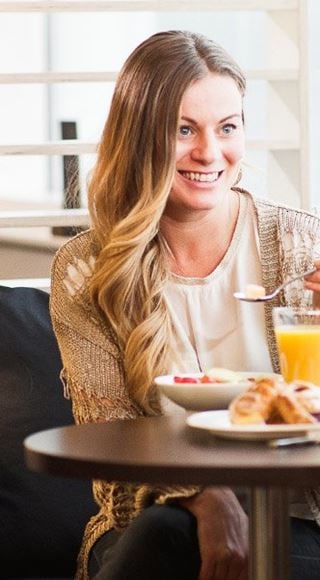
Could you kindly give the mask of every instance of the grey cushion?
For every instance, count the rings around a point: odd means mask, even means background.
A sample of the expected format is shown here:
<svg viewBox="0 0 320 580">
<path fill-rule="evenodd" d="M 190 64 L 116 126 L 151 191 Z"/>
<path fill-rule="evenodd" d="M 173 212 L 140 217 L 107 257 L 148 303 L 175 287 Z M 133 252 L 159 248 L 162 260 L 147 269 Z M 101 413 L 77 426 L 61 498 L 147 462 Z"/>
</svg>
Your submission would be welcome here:
<svg viewBox="0 0 320 580">
<path fill-rule="evenodd" d="M 29 578 L 70 577 L 74 575 L 76 556 L 78 552 L 85 523 L 97 509 L 91 496 L 91 482 L 48 476 L 31 472 L 25 465 L 22 442 L 27 435 L 40 430 L 73 422 L 70 404 L 63 396 L 63 390 L 59 376 L 61 361 L 50 319 L 48 306 L 49 296 L 44 291 L 28 288 L 9 288 L 0 286 L 0 578 Z"/>
</svg>

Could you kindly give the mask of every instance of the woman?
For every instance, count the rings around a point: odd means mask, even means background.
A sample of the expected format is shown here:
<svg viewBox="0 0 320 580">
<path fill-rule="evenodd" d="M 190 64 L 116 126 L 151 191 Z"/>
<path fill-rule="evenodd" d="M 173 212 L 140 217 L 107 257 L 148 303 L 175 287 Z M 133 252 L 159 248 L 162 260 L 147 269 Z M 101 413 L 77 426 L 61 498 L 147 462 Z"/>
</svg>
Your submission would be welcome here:
<svg viewBox="0 0 320 580">
<path fill-rule="evenodd" d="M 253 198 L 249 193 L 237 187 L 244 153 L 243 99 L 246 82 L 238 66 L 222 48 L 200 35 L 187 32 L 161 32 L 146 40 L 129 56 L 119 76 L 89 187 L 89 207 L 93 228 L 70 241 L 58 253 L 53 266 L 51 304 L 52 317 L 63 360 L 66 396 L 71 397 L 76 422 L 107 421 L 176 411 L 158 393 L 152 381 L 156 375 L 177 371 L 200 371 L 217 365 L 238 370 L 279 371 L 271 317 L 272 304 L 262 306 L 237 303 L 232 294 L 249 281 L 264 285 L 268 291 L 285 278 L 316 263 L 317 271 L 305 281 L 287 288 L 280 299 L 283 304 L 308 304 L 320 289 L 320 264 L 313 251 L 320 238 L 320 220 L 309 214 Z M 79 561 L 78 578 L 154 580 L 158 579 L 243 580 L 247 579 L 248 525 L 246 514 L 232 489 L 221 488 L 173 487 L 95 481 L 93 490 L 101 511 L 88 522 Z M 303 517 L 320 519 L 319 502 L 315 492 L 309 492 L 309 505 L 302 498 Z M 300 535 L 320 539 L 318 524 L 303 520 L 293 519 Z M 318 545 L 316 568 L 318 578 L 320 553 Z M 299 574 L 300 556 L 293 569 Z M 314 578 L 312 570 L 303 580 Z"/>
</svg>

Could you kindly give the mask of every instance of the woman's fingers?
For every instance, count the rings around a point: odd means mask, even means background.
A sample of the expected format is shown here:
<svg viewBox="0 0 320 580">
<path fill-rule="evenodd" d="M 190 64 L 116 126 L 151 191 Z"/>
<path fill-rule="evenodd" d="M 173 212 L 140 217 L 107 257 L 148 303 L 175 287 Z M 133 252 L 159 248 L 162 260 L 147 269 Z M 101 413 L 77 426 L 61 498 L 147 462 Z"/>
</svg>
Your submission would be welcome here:
<svg viewBox="0 0 320 580">
<path fill-rule="evenodd" d="M 320 291 L 320 278 L 319 281 L 305 281 L 304 287 L 307 289 L 314 291 Z"/>
<path fill-rule="evenodd" d="M 199 580 L 238 580 L 239 576 L 246 565 L 248 554 L 248 518 L 235 495 L 230 489 L 223 487 L 218 488 L 208 487 L 194 497 L 181 500 L 182 504 L 193 513 L 197 520 L 197 530 L 201 562 Z"/>
<path fill-rule="evenodd" d="M 237 554 L 232 556 L 230 554 L 230 559 L 226 559 L 224 562 L 220 562 L 216 565 L 213 580 L 248 580 L 248 564 L 247 559 L 243 559 L 241 555 Z"/>
<path fill-rule="evenodd" d="M 230 556 L 230 560 L 221 561 L 215 564 L 210 561 L 204 562 L 201 568 L 198 580 L 248 580 L 248 561 L 241 558 L 234 558 Z"/>
<path fill-rule="evenodd" d="M 237 580 L 248 580 L 249 576 L 249 566 L 248 561 L 247 561 Z"/>
<path fill-rule="evenodd" d="M 314 273 L 306 277 L 305 278 L 304 283 L 304 287 L 309 290 L 316 292 L 320 292 L 320 260 L 314 261 L 314 265 L 317 269 Z"/>
<path fill-rule="evenodd" d="M 198 578 L 198 580 L 214 580 L 215 576 L 215 570 L 216 568 L 215 563 L 210 560 L 206 561 L 202 561 L 202 563 L 200 571 Z"/>
</svg>

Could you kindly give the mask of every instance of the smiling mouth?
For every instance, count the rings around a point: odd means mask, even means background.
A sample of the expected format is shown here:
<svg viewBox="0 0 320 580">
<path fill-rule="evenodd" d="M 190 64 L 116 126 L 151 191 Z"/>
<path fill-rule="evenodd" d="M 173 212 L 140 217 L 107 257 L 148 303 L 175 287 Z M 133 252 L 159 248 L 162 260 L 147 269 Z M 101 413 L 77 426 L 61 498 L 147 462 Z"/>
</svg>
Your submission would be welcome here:
<svg viewBox="0 0 320 580">
<path fill-rule="evenodd" d="M 191 181 L 200 182 L 212 183 L 217 181 L 220 177 L 222 175 L 223 171 L 208 173 L 191 172 L 185 171 L 180 170 L 179 173 L 185 178 Z"/>
</svg>

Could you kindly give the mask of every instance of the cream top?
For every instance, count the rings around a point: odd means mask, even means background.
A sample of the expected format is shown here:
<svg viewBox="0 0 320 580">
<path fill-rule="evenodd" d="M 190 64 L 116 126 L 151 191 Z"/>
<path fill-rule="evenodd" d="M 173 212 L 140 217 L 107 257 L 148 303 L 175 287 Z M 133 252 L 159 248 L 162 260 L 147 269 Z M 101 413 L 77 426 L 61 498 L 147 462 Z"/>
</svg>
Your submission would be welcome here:
<svg viewBox="0 0 320 580">
<path fill-rule="evenodd" d="M 226 254 L 214 272 L 204 278 L 189 278 L 173 275 L 165 291 L 165 298 L 171 315 L 175 337 L 176 347 L 173 351 L 172 372 L 195 372 L 204 371 L 212 367 L 223 367 L 238 371 L 251 371 L 272 372 L 272 366 L 267 343 L 263 304 L 252 304 L 238 301 L 233 297 L 234 292 L 244 290 L 248 283 L 262 284 L 260 253 L 256 219 L 251 199 L 246 196 L 240 196 L 240 210 L 232 241 Z"/>
<path fill-rule="evenodd" d="M 251 371 L 272 372 L 272 366 L 267 343 L 263 303 L 254 304 L 238 301 L 234 298 L 233 293 L 244 290 L 248 283 L 252 283 L 262 285 L 262 278 L 260 252 L 257 224 L 252 201 L 249 197 L 240 196 L 240 211 L 232 241 L 226 254 L 214 272 L 205 278 L 190 278 L 174 275 L 165 292 L 165 296 L 172 320 L 175 336 L 176 347 L 173 352 L 171 373 L 204 371 L 214 367 L 222 367 L 238 371 Z M 312 515 L 301 490 L 294 490 L 291 496 L 290 515 L 297 517 L 312 519 Z M 163 397 L 162 404 L 164 413 L 181 412 L 181 408 Z"/>
</svg>

